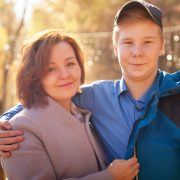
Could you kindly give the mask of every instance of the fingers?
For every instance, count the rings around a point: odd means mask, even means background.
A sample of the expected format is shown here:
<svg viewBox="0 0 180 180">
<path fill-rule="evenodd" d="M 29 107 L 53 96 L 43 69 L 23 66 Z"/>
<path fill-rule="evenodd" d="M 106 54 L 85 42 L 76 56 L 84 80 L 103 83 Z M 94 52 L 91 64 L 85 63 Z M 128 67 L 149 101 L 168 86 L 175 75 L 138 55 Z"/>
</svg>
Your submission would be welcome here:
<svg viewBox="0 0 180 180">
<path fill-rule="evenodd" d="M 0 145 L 9 145 L 21 142 L 23 140 L 23 136 L 14 136 L 16 137 L 5 138 L 1 138 L 0 141 Z M 1 148 L 0 150 L 2 150 Z"/>
<path fill-rule="evenodd" d="M 139 165 L 138 161 L 133 167 L 132 165 L 132 177 L 134 178 L 139 172 L 140 163 Z"/>
<path fill-rule="evenodd" d="M 5 158 L 9 158 L 11 156 L 11 152 L 0 152 L 0 157 Z"/>
<path fill-rule="evenodd" d="M 127 160 L 127 162 L 130 163 L 128 164 L 132 166 L 136 164 L 137 162 L 137 158 L 135 157 L 133 157 Z"/>
<path fill-rule="evenodd" d="M 9 152 L 15 150 L 19 148 L 19 144 L 17 144 L 23 140 L 23 132 L 19 130 L 11 130 L 12 128 L 11 124 L 7 121 L 0 121 L 0 157 L 7 158 L 11 156 L 11 152 Z"/>
<path fill-rule="evenodd" d="M 140 167 L 138 166 L 140 166 L 136 157 L 133 157 L 129 159 L 128 158 L 127 162 L 130 167 L 132 167 L 132 170 L 135 171 Z"/>
<path fill-rule="evenodd" d="M 131 171 L 130 174 L 130 178 L 132 178 L 132 179 L 139 173 L 139 169 L 140 165 L 138 162 L 136 157 L 134 157 L 130 158 L 128 161 L 127 159 L 128 166 L 129 166 Z"/>
<path fill-rule="evenodd" d="M 136 177 L 138 175 L 139 171 L 139 169 L 138 169 L 132 173 L 132 178 Z"/>
<path fill-rule="evenodd" d="M 15 150 L 19 148 L 19 144 L 12 144 L 6 145 L 8 144 L 5 145 L 1 144 L 0 147 L 0 157 L 7 158 L 11 156 L 11 151 Z"/>
<path fill-rule="evenodd" d="M 1 153 L 3 153 L 15 150 L 19 148 L 19 144 L 14 144 L 10 145 L 0 145 L 0 147 Z"/>
<path fill-rule="evenodd" d="M 23 134 L 23 132 L 19 130 L 0 130 L 0 138 L 6 138 L 11 137 L 18 136 Z"/>
<path fill-rule="evenodd" d="M 12 129 L 12 125 L 7 121 L 6 120 L 4 121 L 0 121 L 0 129 L 4 130 L 8 130 Z"/>
<path fill-rule="evenodd" d="M 23 139 L 23 132 L 18 130 L 0 130 L 0 156 L 3 157 L 8 157 L 12 154 L 8 151 L 12 151 L 18 149 L 19 145 L 17 143 L 21 142 Z"/>
</svg>

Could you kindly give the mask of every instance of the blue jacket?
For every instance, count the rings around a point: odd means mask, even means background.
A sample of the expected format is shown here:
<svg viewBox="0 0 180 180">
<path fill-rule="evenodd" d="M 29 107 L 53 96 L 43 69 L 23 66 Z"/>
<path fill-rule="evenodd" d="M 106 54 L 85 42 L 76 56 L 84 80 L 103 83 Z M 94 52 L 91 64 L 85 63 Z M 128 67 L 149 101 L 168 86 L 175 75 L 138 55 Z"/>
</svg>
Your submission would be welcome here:
<svg viewBox="0 0 180 180">
<path fill-rule="evenodd" d="M 180 70 L 178 72 L 172 75 L 164 72 L 160 72 L 159 91 L 153 93 L 153 98 L 149 100 L 148 108 L 143 116 L 135 123 L 129 142 L 126 155 L 127 159 L 133 155 L 133 148 L 136 147 L 136 151 L 138 159 L 140 166 L 139 179 L 146 180 L 180 180 Z"/>
</svg>

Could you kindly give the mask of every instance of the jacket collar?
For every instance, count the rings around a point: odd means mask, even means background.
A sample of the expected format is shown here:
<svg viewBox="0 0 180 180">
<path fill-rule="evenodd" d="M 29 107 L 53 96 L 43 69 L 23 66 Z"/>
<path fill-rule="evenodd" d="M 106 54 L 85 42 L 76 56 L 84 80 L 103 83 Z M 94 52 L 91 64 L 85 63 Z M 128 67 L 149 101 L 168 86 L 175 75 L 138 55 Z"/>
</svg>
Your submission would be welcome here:
<svg viewBox="0 0 180 180">
<path fill-rule="evenodd" d="M 159 96 L 162 97 L 171 95 L 175 94 L 180 93 L 180 71 L 178 71 L 172 74 L 162 71 L 159 70 Z"/>
</svg>

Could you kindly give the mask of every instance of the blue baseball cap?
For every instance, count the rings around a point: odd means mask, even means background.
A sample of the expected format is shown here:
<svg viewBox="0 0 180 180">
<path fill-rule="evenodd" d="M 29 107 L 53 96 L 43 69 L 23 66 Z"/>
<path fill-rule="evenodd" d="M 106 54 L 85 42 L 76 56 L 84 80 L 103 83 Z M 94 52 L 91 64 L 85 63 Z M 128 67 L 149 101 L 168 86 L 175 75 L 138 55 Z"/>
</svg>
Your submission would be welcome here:
<svg viewBox="0 0 180 180">
<path fill-rule="evenodd" d="M 123 12 L 130 9 L 141 8 L 142 8 L 149 14 L 151 18 L 156 24 L 160 26 L 161 30 L 162 28 L 162 11 L 157 7 L 145 1 L 141 0 L 131 0 L 133 1 L 129 1 L 120 8 L 117 13 L 114 20 L 114 26 L 117 26 L 120 19 L 120 17 L 122 13 Z"/>
</svg>

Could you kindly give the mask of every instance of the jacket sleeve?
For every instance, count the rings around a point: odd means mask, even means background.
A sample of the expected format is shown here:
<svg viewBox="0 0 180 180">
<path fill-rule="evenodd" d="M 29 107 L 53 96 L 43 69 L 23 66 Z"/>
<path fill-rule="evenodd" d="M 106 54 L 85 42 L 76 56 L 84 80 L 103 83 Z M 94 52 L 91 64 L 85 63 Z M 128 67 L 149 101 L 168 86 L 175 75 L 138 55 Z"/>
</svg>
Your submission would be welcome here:
<svg viewBox="0 0 180 180">
<path fill-rule="evenodd" d="M 22 121 L 16 125 L 13 120 L 12 124 L 15 129 L 22 129 L 24 132 L 24 141 L 20 143 L 20 147 L 19 149 L 12 152 L 12 156 L 9 158 L 2 158 L 1 161 L 5 174 L 9 180 L 26 180 L 50 180 L 48 179 L 54 180 L 56 179 L 56 175 L 51 162 L 45 149 L 42 142 L 41 141 L 38 137 L 33 131 L 33 128 L 27 125 L 26 127 L 26 123 L 22 124 Z M 24 121 L 28 121 L 30 119 L 24 119 Z"/>
<path fill-rule="evenodd" d="M 1 115 L 0 117 L 0 121 L 5 120 L 9 120 L 15 115 L 23 110 L 23 105 L 19 104 L 20 105 L 17 105 L 13 107 L 6 112 Z"/>
</svg>

